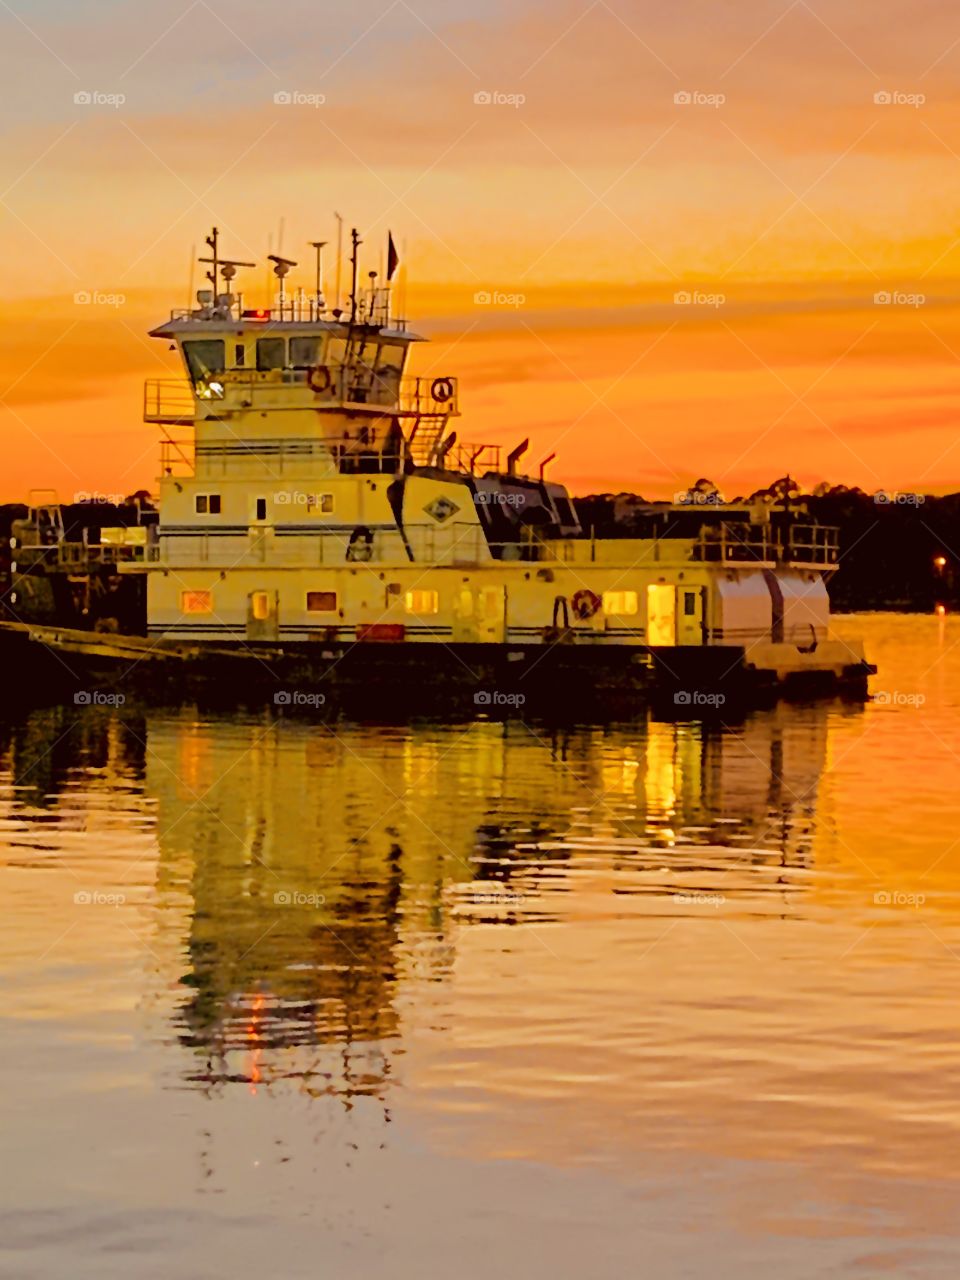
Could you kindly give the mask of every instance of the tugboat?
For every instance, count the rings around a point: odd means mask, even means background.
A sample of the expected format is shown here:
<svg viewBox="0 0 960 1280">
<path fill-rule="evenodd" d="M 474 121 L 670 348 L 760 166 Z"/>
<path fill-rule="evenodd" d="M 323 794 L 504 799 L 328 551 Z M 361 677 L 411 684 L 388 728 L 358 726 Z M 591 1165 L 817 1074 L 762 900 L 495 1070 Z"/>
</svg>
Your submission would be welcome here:
<svg viewBox="0 0 960 1280">
<path fill-rule="evenodd" d="M 407 375 L 409 348 L 423 339 L 394 314 L 391 283 L 398 259 L 391 238 L 385 279 L 358 286 L 360 237 L 351 232 L 351 291 L 345 307 L 324 300 L 321 241 L 316 242 L 316 286 L 288 294 L 285 280 L 297 262 L 271 254 L 278 292 L 271 308 L 246 307 L 234 281 L 247 264 L 223 256 L 216 227 L 207 239 L 209 288 L 198 290 L 196 308 L 175 311 L 150 334 L 176 346 L 185 376 L 146 382 L 143 419 L 163 428 L 158 522 L 140 560 L 119 564 L 120 572 L 146 575 L 146 631 L 150 655 L 243 654 L 243 670 L 313 687 L 358 686 L 457 687 L 483 707 L 538 691 L 562 700 L 604 689 L 655 691 L 691 708 L 724 690 L 782 689 L 796 683 L 865 694 L 869 667 L 860 645 L 831 638 L 826 580 L 838 562 L 838 532 L 777 505 L 652 504 L 643 537 L 596 537 L 583 528 L 565 486 L 520 470 L 524 439 L 501 462 L 501 446 L 461 441 L 457 377 Z"/>
</svg>

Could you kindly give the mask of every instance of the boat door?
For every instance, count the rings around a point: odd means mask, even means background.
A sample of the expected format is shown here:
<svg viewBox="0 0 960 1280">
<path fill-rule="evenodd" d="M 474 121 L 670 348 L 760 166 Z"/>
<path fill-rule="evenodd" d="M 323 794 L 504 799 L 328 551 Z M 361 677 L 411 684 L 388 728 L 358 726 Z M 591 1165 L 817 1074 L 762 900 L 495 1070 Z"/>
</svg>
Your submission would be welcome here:
<svg viewBox="0 0 960 1280">
<path fill-rule="evenodd" d="M 679 645 L 698 646 L 704 644 L 704 607 L 705 589 L 696 587 L 679 587 L 678 592 L 677 642 Z"/>
<path fill-rule="evenodd" d="M 472 588 L 465 583 L 456 596 L 453 620 L 453 641 L 467 643 L 504 643 L 506 639 L 506 589 L 503 585 Z"/>
<path fill-rule="evenodd" d="M 275 641 L 279 639 L 279 626 L 278 593 L 262 590 L 250 592 L 247 597 L 247 610 L 246 633 L 248 639 Z"/>
<path fill-rule="evenodd" d="M 677 610 L 676 589 L 672 584 L 652 583 L 647 585 L 647 644 L 651 646 L 664 647 L 677 645 Z"/>
</svg>

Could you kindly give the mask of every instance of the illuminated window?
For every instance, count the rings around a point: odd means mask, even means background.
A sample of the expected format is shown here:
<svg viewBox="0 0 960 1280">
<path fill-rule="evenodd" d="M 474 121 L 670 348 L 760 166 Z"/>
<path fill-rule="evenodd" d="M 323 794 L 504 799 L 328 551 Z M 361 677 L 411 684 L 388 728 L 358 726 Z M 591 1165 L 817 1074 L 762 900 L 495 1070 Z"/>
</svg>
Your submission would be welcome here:
<svg viewBox="0 0 960 1280">
<path fill-rule="evenodd" d="M 220 514 L 221 510 L 221 496 L 218 494 L 197 494 L 195 498 L 195 509 L 197 514 Z"/>
<path fill-rule="evenodd" d="M 333 591 L 307 591 L 306 596 L 306 609 L 310 612 L 334 612 L 337 608 L 337 593 Z"/>
<path fill-rule="evenodd" d="M 332 513 L 334 509 L 334 502 L 332 494 L 312 494 L 308 496 L 307 507 L 307 514 L 317 513 L 326 514 Z"/>
<path fill-rule="evenodd" d="M 180 600 L 181 612 L 185 614 L 208 614 L 212 612 L 212 592 L 208 590 L 189 590 L 181 592 Z"/>
<path fill-rule="evenodd" d="M 622 590 L 604 592 L 602 598 L 604 615 L 631 616 L 638 614 L 638 595 L 636 591 Z"/>
<path fill-rule="evenodd" d="M 270 616 L 269 594 L 265 591 L 252 592 L 250 597 L 251 611 L 251 615 L 254 620 L 260 621 L 267 620 Z"/>
<path fill-rule="evenodd" d="M 407 613 L 423 615 L 439 613 L 439 599 L 438 592 L 431 590 L 413 590 L 407 592 L 405 596 L 405 608 Z"/>
</svg>

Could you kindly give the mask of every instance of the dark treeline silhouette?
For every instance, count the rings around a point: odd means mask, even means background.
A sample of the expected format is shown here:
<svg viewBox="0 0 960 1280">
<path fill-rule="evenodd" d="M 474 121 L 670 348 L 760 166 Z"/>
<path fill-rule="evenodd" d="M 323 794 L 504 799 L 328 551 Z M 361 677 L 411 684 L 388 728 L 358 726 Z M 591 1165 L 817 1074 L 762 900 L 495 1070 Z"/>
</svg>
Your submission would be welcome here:
<svg viewBox="0 0 960 1280">
<path fill-rule="evenodd" d="M 960 606 L 960 494 L 938 496 L 892 491 L 869 493 L 842 485 L 821 484 L 806 495 L 790 477 L 783 477 L 764 489 L 726 501 L 726 506 L 742 504 L 745 516 L 758 502 L 777 503 L 795 511 L 799 520 L 806 513 L 814 522 L 839 528 L 840 562 L 827 583 L 833 606 L 838 611 L 885 609 L 929 612 L 941 603 L 951 610 Z M 599 536 L 637 536 L 646 526 L 643 510 L 653 505 L 637 494 L 621 493 L 588 496 L 574 500 L 584 529 Z M 702 509 L 706 518 L 712 504 L 722 501 L 715 485 L 702 478 L 675 501 Z"/>
</svg>

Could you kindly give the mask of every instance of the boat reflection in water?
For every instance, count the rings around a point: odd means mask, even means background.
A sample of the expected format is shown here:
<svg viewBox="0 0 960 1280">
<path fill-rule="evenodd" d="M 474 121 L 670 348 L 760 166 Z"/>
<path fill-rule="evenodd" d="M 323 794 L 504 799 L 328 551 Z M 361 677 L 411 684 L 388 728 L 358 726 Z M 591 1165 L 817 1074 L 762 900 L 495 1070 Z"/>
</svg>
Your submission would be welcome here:
<svg viewBox="0 0 960 1280">
<path fill-rule="evenodd" d="M 240 1082 L 258 1088 L 288 1080 L 307 1093 L 384 1096 L 406 1030 L 445 1028 L 456 1014 L 443 995 L 471 926 L 537 927 L 606 915 L 628 927 L 626 898 L 641 896 L 645 915 L 700 916 L 716 895 L 781 905 L 801 891 L 811 852 L 831 711 L 823 704 L 758 711 L 738 726 L 660 722 L 556 730 L 522 722 L 369 726 L 276 719 L 201 719 L 188 712 L 142 714 L 117 709 L 39 710 L 6 731 L 13 794 L 31 809 L 28 832 L 46 810 L 53 829 L 79 810 L 87 835 L 100 833 L 99 855 L 83 847 L 82 876 L 143 905 L 136 928 L 99 919 L 100 945 L 109 952 L 109 933 L 141 935 L 159 967 L 153 999 L 187 1053 L 179 1077 L 205 1090 Z"/>
<path fill-rule="evenodd" d="M 578 890 L 604 881 L 612 911 L 620 895 L 645 894 L 652 909 L 670 914 L 699 913 L 720 882 L 762 879 L 785 896 L 798 889 L 794 873 L 808 865 L 819 781 L 827 750 L 827 709 L 777 707 L 728 730 L 695 722 L 547 731 L 518 722 L 391 727 L 327 726 L 296 721 L 198 721 L 188 716 L 151 716 L 144 726 L 145 787 L 158 806 L 158 888 L 161 905 L 186 901 L 189 924 L 176 1025 L 180 1041 L 194 1052 L 188 1078 L 207 1088 L 241 1080 L 257 1086 L 295 1079 L 306 1091 L 383 1095 L 406 1020 L 442 1026 L 448 1015 L 436 987 L 453 971 L 462 930 L 476 924 L 546 925 L 577 913 Z M 159 912 L 160 929 L 170 928 L 181 912 Z"/>
</svg>

